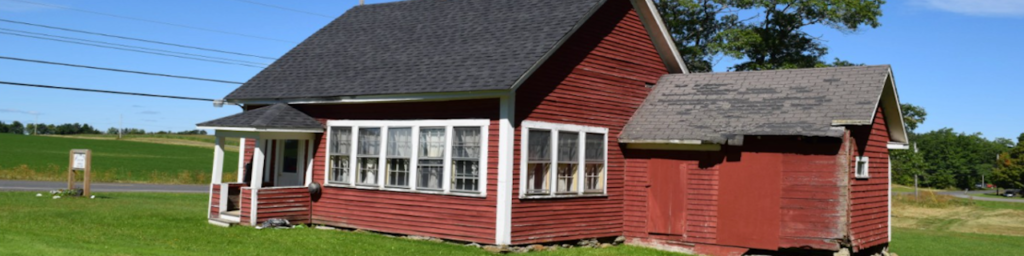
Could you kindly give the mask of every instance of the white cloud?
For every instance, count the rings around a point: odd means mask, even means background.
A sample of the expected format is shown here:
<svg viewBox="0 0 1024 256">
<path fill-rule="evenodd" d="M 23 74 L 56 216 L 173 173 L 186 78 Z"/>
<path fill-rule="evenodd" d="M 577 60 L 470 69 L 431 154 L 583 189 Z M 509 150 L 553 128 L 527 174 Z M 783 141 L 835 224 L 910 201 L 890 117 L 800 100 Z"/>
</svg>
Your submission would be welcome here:
<svg viewBox="0 0 1024 256">
<path fill-rule="evenodd" d="M 955 13 L 979 16 L 1019 16 L 1024 17 L 1024 1 L 1020 0 L 916 0 L 915 3 L 921 5 L 931 8 Z"/>
</svg>

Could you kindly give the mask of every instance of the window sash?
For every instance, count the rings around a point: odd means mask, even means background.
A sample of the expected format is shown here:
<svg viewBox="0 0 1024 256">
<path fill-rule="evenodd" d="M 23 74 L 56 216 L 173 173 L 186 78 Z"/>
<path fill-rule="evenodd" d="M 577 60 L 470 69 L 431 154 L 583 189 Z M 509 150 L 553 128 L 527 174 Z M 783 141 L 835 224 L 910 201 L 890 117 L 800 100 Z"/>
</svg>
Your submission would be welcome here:
<svg viewBox="0 0 1024 256">
<path fill-rule="evenodd" d="M 330 183 L 334 183 L 349 184 L 350 161 L 350 157 L 346 155 L 332 155 L 329 160 L 330 164 L 329 163 L 331 175 Z"/>
</svg>

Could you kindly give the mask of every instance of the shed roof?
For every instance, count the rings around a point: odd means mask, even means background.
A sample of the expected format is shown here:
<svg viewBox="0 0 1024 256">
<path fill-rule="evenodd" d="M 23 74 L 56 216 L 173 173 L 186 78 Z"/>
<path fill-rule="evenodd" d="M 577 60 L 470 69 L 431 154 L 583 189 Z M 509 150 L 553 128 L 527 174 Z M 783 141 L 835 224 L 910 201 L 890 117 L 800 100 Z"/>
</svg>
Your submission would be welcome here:
<svg viewBox="0 0 1024 256">
<path fill-rule="evenodd" d="M 200 129 L 234 128 L 247 129 L 270 129 L 293 130 L 323 130 L 322 124 L 315 119 L 296 109 L 286 104 L 279 103 L 273 105 L 267 106 L 221 118 L 197 124 Z"/>
<path fill-rule="evenodd" d="M 730 144 L 735 141 L 742 145 L 742 135 L 790 135 L 832 137 L 841 137 L 844 133 L 843 125 L 866 125 L 872 123 L 876 107 L 882 102 L 897 114 L 886 113 L 894 141 L 906 142 L 894 86 L 892 82 L 890 65 L 799 69 L 765 71 L 688 74 L 671 74 L 663 76 L 645 101 L 628 123 L 618 139 L 625 143 Z M 883 95 L 893 98 L 882 101 Z M 892 93 L 883 93 L 888 88 Z"/>
<path fill-rule="evenodd" d="M 301 99 L 369 95 L 505 90 L 510 88 L 576 27 L 584 21 L 604 0 L 414 0 L 354 7 L 301 43 L 226 97 L 230 101 L 263 99 Z"/>
</svg>

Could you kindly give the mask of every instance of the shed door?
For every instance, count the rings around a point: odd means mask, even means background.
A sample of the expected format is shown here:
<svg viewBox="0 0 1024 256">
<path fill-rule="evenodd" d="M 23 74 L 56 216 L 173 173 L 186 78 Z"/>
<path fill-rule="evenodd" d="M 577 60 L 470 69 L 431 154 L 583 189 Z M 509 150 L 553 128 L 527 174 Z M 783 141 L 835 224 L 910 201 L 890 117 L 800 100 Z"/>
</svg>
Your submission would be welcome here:
<svg viewBox="0 0 1024 256">
<path fill-rule="evenodd" d="M 683 161 L 667 159 L 651 159 L 648 166 L 648 179 L 649 185 L 647 193 L 648 199 L 648 224 L 647 228 L 649 233 L 682 235 L 684 231 L 685 209 L 685 183 L 686 165 Z"/>
</svg>

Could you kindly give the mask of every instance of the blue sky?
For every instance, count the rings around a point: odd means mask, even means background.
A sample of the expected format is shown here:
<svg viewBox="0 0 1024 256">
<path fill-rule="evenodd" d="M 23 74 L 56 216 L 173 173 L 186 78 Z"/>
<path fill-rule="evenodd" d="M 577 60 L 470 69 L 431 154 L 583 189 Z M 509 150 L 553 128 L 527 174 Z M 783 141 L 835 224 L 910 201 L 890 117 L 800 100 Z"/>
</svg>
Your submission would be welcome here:
<svg viewBox="0 0 1024 256">
<path fill-rule="evenodd" d="M 950 127 L 963 132 L 981 132 L 987 137 L 1016 138 L 1024 129 L 1024 113 L 1019 103 L 1024 92 L 1024 65 L 1019 64 L 1024 57 L 1024 1 L 1006 0 L 890 0 L 883 8 L 882 27 L 846 34 L 822 27 L 812 27 L 807 31 L 820 37 L 830 49 L 827 60 L 837 57 L 857 63 L 892 65 L 902 102 L 924 106 L 928 113 L 927 120 L 918 132 Z M 58 0 L 0 0 L 0 19 L 5 19 L 277 58 L 332 19 L 321 16 L 261 6 L 250 2 L 265 3 L 328 16 L 338 16 L 359 1 L 183 0 L 172 1 Z M 32 122 L 35 118 L 44 123 L 88 123 L 104 130 L 118 125 L 119 117 L 123 116 L 124 126 L 152 130 L 192 130 L 196 123 L 240 112 L 237 106 L 216 107 L 206 102 L 115 95 L 0 85 L 0 121 Z M 48 41 L 0 34 L 0 56 L 30 59 L 244 82 L 257 73 L 259 68 L 205 62 Z M 195 81 L 0 60 L 0 81 L 220 99 L 238 85 Z M 0 29 L 11 29 L 266 63 L 270 60 L 169 47 L 0 22 Z M 248 35 L 244 36 L 200 30 L 143 21 L 149 20 Z M 715 69 L 720 72 L 736 61 L 725 59 Z M 85 12 L 98 12 L 139 19 L 126 19 Z M 45 3 L 52 6 L 34 5 L 18 1 Z M 381 1 L 366 0 L 367 5 Z"/>
</svg>

